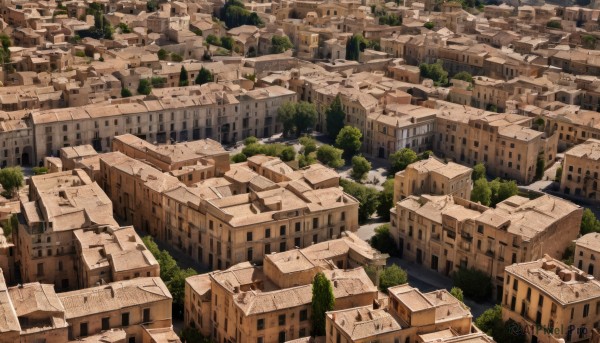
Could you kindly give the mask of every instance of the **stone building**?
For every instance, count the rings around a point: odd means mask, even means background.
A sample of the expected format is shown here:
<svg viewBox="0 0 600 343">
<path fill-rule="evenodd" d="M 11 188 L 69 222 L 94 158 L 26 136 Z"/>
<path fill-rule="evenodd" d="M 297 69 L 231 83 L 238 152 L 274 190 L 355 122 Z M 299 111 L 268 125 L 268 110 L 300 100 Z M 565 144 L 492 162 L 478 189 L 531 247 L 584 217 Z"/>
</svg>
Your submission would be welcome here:
<svg viewBox="0 0 600 343">
<path fill-rule="evenodd" d="M 394 180 L 394 203 L 411 195 L 431 194 L 432 195 L 450 195 L 466 199 L 470 199 L 472 184 L 471 176 L 473 169 L 451 162 L 446 164 L 431 156 L 429 159 L 415 162 L 407 166 L 405 170 L 396 173 Z"/>
<path fill-rule="evenodd" d="M 377 341 L 383 343 L 418 342 L 494 342 L 492 338 L 479 331 L 472 323 L 472 316 L 468 308 L 454 297 L 446 290 L 439 290 L 427 293 L 422 293 L 417 289 L 406 284 L 395 286 L 388 289 L 389 298 L 386 304 L 375 303 L 365 306 L 332 311 L 327 313 L 325 343 L 363 343 Z"/>
<path fill-rule="evenodd" d="M 185 325 L 198 329 L 204 335 L 218 341 L 233 339 L 239 342 L 282 342 L 308 336 L 310 332 L 311 298 L 312 298 L 311 283 L 317 272 L 323 272 L 332 283 L 333 292 L 336 299 L 335 305 L 338 310 L 359 306 L 366 306 L 378 301 L 380 295 L 376 287 L 361 266 L 371 266 L 378 270 L 385 265 L 387 255 L 382 255 L 351 232 L 342 238 L 313 245 L 303 249 L 295 249 L 265 256 L 262 267 L 245 262 L 235 265 L 225 270 L 191 277 L 186 280 L 185 307 Z"/>
<path fill-rule="evenodd" d="M 568 201 L 547 195 L 532 200 L 519 196 L 513 196 L 497 204 L 495 209 L 452 196 L 441 196 L 423 195 L 421 196 L 410 196 L 396 203 L 396 207 L 391 210 L 391 233 L 397 244 L 402 257 L 448 276 L 459 267 L 477 269 L 489 275 L 495 285 L 495 294 L 501 295 L 504 275 L 504 267 L 513 263 L 531 261 L 542 257 L 545 252 L 559 259 L 571 241 L 578 236 L 583 209 Z"/>
<path fill-rule="evenodd" d="M 533 261 L 514 264 L 506 267 L 504 281 L 505 285 L 503 294 L 502 309 L 503 320 L 511 319 L 526 328 L 525 332 L 527 341 L 536 341 L 541 343 L 574 342 L 590 341 L 593 332 L 600 328 L 600 283 L 591 276 L 578 269 L 567 265 L 558 260 L 546 255 L 542 258 Z"/>
<path fill-rule="evenodd" d="M 574 266 L 575 264 L 579 270 L 587 271 L 587 274 L 594 276 L 596 279 L 600 279 L 600 264 L 595 260 L 600 257 L 600 233 L 589 233 L 575 240 Z"/>
<path fill-rule="evenodd" d="M 598 192 L 598 183 L 600 180 L 598 167 L 600 169 L 600 140 L 594 139 L 587 139 L 589 140 L 575 146 L 564 154 L 563 170 L 560 182 L 560 191 L 566 194 L 584 198 L 594 201 L 600 201 L 600 192 Z"/>
</svg>

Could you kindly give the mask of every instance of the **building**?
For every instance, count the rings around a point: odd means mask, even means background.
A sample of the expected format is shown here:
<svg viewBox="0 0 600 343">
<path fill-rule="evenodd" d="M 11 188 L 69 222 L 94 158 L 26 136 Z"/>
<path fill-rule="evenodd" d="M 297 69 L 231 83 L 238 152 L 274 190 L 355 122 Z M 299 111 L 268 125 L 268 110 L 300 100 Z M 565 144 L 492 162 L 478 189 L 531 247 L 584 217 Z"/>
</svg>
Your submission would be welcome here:
<svg viewBox="0 0 600 343">
<path fill-rule="evenodd" d="M 441 101 L 429 104 L 439 110 L 435 123 L 434 150 L 438 156 L 450 159 L 459 163 L 469 165 L 484 163 L 488 174 L 506 179 L 513 179 L 520 183 L 527 184 L 531 183 L 536 176 L 538 165 L 538 159 L 542 159 L 545 166 L 549 166 L 556 156 L 558 143 L 558 139 L 556 134 L 549 136 L 542 132 L 531 129 L 533 118 L 512 114 L 500 114 L 476 109 L 471 107 L 453 104 Z"/>
<path fill-rule="evenodd" d="M 566 341 L 571 342 L 589 341 L 592 337 L 592 332 L 600 327 L 600 282 L 582 271 L 550 257 L 546 255 L 542 258 L 533 261 L 514 264 L 506 267 L 504 281 L 505 285 L 503 294 L 502 311 L 503 320 L 512 319 L 523 327 L 528 341 L 536 341 L 541 343 Z"/>
<path fill-rule="evenodd" d="M 598 191 L 598 184 L 600 180 L 598 168 L 600 168 L 600 140 L 594 139 L 588 139 L 588 140 L 573 147 L 564 154 L 563 171 L 560 183 L 560 191 L 568 195 L 572 195 L 596 201 L 600 201 L 600 194 Z"/>
<path fill-rule="evenodd" d="M 197 328 L 204 336 L 209 336 L 216 341 L 235 339 L 240 342 L 282 342 L 308 336 L 310 334 L 311 284 L 314 277 L 318 272 L 323 272 L 332 283 L 337 309 L 369 305 L 378 299 L 379 294 L 376 287 L 361 266 L 370 266 L 379 271 L 385 264 L 388 255 L 381 254 L 353 234 L 349 233 L 340 239 L 319 243 L 303 249 L 295 249 L 265 256 L 262 266 L 252 265 L 246 262 L 235 265 L 226 270 L 191 277 L 186 280 L 185 307 L 185 325 Z"/>
<path fill-rule="evenodd" d="M 444 274 L 449 275 L 459 267 L 477 269 L 489 275 L 496 287 L 495 294 L 501 296 L 504 277 L 504 267 L 513 263 L 526 262 L 541 258 L 545 252 L 559 259 L 572 240 L 578 236 L 583 209 L 568 201 L 547 195 L 532 200 L 519 196 L 513 196 L 497 204 L 495 208 L 491 208 L 449 195 L 441 196 L 423 195 L 421 196 L 410 196 L 396 203 L 396 207 L 391 210 L 391 233 L 403 258 Z"/>
<path fill-rule="evenodd" d="M 386 304 L 373 303 L 367 306 L 357 307 L 327 312 L 326 321 L 326 343 L 359 343 L 377 341 L 382 343 L 407 342 L 495 342 L 472 325 L 472 316 L 468 308 L 454 297 L 446 290 L 439 290 L 424 294 L 407 284 L 395 286 L 388 289 L 389 298 Z"/>
<path fill-rule="evenodd" d="M 431 194 L 432 195 L 450 195 L 466 199 L 470 199 L 472 184 L 471 176 L 473 169 L 452 162 L 444 163 L 438 160 L 434 156 L 430 158 L 412 163 L 404 170 L 396 173 L 394 180 L 394 203 L 411 195 Z"/>
<path fill-rule="evenodd" d="M 589 233 L 575 240 L 574 266 L 575 264 L 579 270 L 587 271 L 587 274 L 594 276 L 596 279 L 600 279 L 600 269 L 599 265 L 596 261 L 597 255 L 600 259 L 600 233 Z"/>
</svg>

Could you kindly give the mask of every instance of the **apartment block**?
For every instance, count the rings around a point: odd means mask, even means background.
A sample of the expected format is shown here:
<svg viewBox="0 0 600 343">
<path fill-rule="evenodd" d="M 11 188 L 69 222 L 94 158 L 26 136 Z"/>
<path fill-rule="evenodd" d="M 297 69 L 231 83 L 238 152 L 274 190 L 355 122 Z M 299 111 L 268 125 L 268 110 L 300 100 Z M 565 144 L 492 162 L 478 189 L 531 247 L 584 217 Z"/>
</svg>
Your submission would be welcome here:
<svg viewBox="0 0 600 343">
<path fill-rule="evenodd" d="M 600 268 L 596 260 L 597 256 L 600 256 L 600 233 L 589 233 L 578 238 L 575 242 L 574 264 L 578 269 L 588 272 L 586 273 L 593 276 L 597 279 L 600 279 Z"/>
<path fill-rule="evenodd" d="M 120 228 L 114 219 L 112 203 L 102 189 L 81 170 L 76 170 L 40 175 L 31 177 L 29 183 L 29 193 L 21 197 L 21 212 L 19 216 L 19 229 L 13 233 L 16 246 L 15 262 L 20 271 L 23 282 L 38 282 L 46 284 L 53 284 L 58 291 L 66 291 L 141 276 L 155 276 L 159 274 L 159 267 L 157 262 L 147 250 L 133 228 Z"/>
<path fill-rule="evenodd" d="M 538 158 L 544 159 L 544 166 L 549 166 L 554 160 L 557 154 L 558 142 L 557 135 L 548 136 L 543 132 L 531 129 L 532 118 L 511 114 L 501 114 L 480 110 L 470 107 L 439 101 L 428 104 L 439 110 L 436 120 L 434 142 L 434 150 L 441 158 L 447 158 L 462 164 L 473 165 L 481 162 L 485 164 L 487 173 L 494 176 L 514 180 L 527 185 L 535 179 Z"/>
<path fill-rule="evenodd" d="M 504 278 L 504 267 L 514 263 L 530 261 L 541 258 L 546 253 L 556 258 L 560 258 L 571 241 L 577 238 L 583 209 L 571 202 L 547 195 L 532 200 L 519 196 L 513 196 L 497 204 L 495 208 L 489 208 L 464 199 L 447 195 L 443 196 L 423 195 L 408 197 L 396 203 L 396 207 L 391 210 L 391 233 L 397 244 L 402 257 L 449 276 L 456 268 L 474 268 L 488 274 L 496 286 L 495 294 L 501 295 Z"/>
<path fill-rule="evenodd" d="M 502 311 L 503 320 L 512 319 L 522 326 L 528 328 L 525 332 L 528 341 L 536 341 L 541 343 L 570 342 L 589 342 L 594 332 L 600 327 L 600 282 L 593 277 L 576 268 L 567 265 L 558 260 L 546 255 L 542 258 L 533 261 L 514 264 L 506 267 L 505 274 L 505 285 L 503 294 Z"/>
<path fill-rule="evenodd" d="M 588 140 L 573 147 L 564 154 L 563 171 L 560 183 L 560 191 L 565 194 L 585 198 L 594 201 L 600 201 L 600 193 L 598 193 L 598 184 L 600 180 L 599 174 L 600 162 L 600 140 L 594 139 L 588 139 Z"/>
<path fill-rule="evenodd" d="M 185 307 L 185 325 L 196 328 L 204 335 L 218 341 L 234 339 L 239 342 L 283 342 L 308 336 L 310 335 L 311 298 L 312 298 L 311 284 L 314 277 L 318 272 L 323 272 L 332 283 L 333 291 L 336 301 L 335 306 L 338 310 L 359 306 L 366 306 L 378 301 L 379 293 L 362 266 L 371 266 L 377 270 L 382 270 L 388 256 L 378 252 L 352 233 L 347 233 L 340 239 L 319 243 L 303 249 L 295 249 L 265 256 L 261 267 L 245 262 L 233 266 L 228 269 L 191 277 L 186 280 Z"/>
<path fill-rule="evenodd" d="M 433 157 L 427 159 L 415 162 L 406 167 L 406 169 L 395 174 L 394 183 L 394 203 L 407 197 L 413 195 L 417 196 L 422 194 L 441 195 L 450 195 L 465 199 L 470 199 L 472 184 L 471 176 L 473 169 L 452 162 L 444 163 Z"/>
<path fill-rule="evenodd" d="M 479 331 L 472 323 L 472 316 L 468 308 L 454 297 L 446 290 L 439 290 L 427 293 L 423 293 L 407 284 L 388 288 L 389 299 L 386 304 L 373 303 L 369 305 L 327 312 L 325 343 L 352 343 L 377 341 L 383 343 L 414 342 L 494 342 L 492 338 Z"/>
</svg>

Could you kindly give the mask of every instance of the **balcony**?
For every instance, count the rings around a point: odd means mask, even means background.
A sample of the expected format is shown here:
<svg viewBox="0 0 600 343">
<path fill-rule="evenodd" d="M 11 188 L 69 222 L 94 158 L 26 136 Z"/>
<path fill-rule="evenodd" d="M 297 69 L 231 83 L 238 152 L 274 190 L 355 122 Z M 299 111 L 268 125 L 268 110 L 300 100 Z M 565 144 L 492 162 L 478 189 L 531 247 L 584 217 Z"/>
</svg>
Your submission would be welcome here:
<svg viewBox="0 0 600 343">
<path fill-rule="evenodd" d="M 432 233 L 431 235 L 431 239 L 436 241 L 440 241 L 441 237 L 440 233 Z"/>
</svg>

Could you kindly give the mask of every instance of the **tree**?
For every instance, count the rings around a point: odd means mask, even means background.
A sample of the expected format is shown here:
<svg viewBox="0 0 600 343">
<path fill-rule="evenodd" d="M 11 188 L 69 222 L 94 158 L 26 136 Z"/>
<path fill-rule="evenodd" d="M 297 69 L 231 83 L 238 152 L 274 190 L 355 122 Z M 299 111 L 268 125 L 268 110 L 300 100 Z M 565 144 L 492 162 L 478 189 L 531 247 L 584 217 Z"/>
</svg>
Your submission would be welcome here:
<svg viewBox="0 0 600 343">
<path fill-rule="evenodd" d="M 385 292 L 388 288 L 399 285 L 406 284 L 408 281 L 408 277 L 406 271 L 405 271 L 395 264 L 393 264 L 389 267 L 384 268 L 380 275 L 380 281 L 379 286 L 381 290 Z"/>
<path fill-rule="evenodd" d="M 207 69 L 203 67 L 202 66 L 195 80 L 195 84 L 201 85 L 207 83 L 212 82 L 214 81 L 214 77 L 212 73 Z"/>
<path fill-rule="evenodd" d="M 571 242 L 567 247 L 563 253 L 561 260 L 564 263 L 568 265 L 573 265 L 574 261 L 575 250 L 576 246 L 574 242 Z"/>
<path fill-rule="evenodd" d="M 455 271 L 452 276 L 454 286 L 463 290 L 465 296 L 479 302 L 489 299 L 492 293 L 492 287 L 491 278 L 485 273 L 479 270 L 472 268 L 468 269 L 462 267 Z"/>
<path fill-rule="evenodd" d="M 328 135 L 332 138 L 337 137 L 342 128 L 343 128 L 346 115 L 343 109 L 340 96 L 338 94 L 330 105 L 325 111 L 326 121 L 326 126 Z"/>
<path fill-rule="evenodd" d="M 158 50 L 157 55 L 160 61 L 161 60 L 166 60 L 168 58 L 169 54 L 169 52 L 164 49 L 160 48 L 162 49 Z"/>
<path fill-rule="evenodd" d="M 486 110 L 490 112 L 496 112 L 497 114 L 498 110 L 498 109 L 496 105 L 494 104 L 489 104 L 486 106 Z"/>
<path fill-rule="evenodd" d="M 369 41 L 359 34 L 355 34 L 348 41 L 346 47 L 346 60 L 352 60 L 357 61 L 359 60 L 360 52 L 363 52 L 367 47 L 369 45 Z"/>
<path fill-rule="evenodd" d="M 221 39 L 215 35 L 211 34 L 209 34 L 206 38 L 206 42 L 211 45 L 221 46 L 222 44 Z"/>
<path fill-rule="evenodd" d="M 453 296 L 457 299 L 462 302 L 464 302 L 464 295 L 462 289 L 461 289 L 458 287 L 453 287 L 450 292 L 452 296 Z"/>
<path fill-rule="evenodd" d="M 493 337 L 496 342 L 515 343 L 521 343 L 525 342 L 525 331 L 521 328 L 519 324 L 509 319 L 506 323 L 502 321 L 502 309 L 501 305 L 496 305 L 492 308 L 488 309 L 475 320 L 475 324 L 477 327 L 488 335 Z"/>
<path fill-rule="evenodd" d="M 435 24 L 432 22 L 426 22 L 423 26 L 428 29 L 431 30 L 435 27 Z"/>
<path fill-rule="evenodd" d="M 150 81 L 147 79 L 141 79 L 138 86 L 137 91 L 140 95 L 141 94 L 147 95 L 151 93 L 151 89 L 152 89 Z"/>
<path fill-rule="evenodd" d="M 231 161 L 234 163 L 239 163 L 247 161 L 247 157 L 245 154 L 241 153 L 237 153 L 231 157 Z"/>
<path fill-rule="evenodd" d="M 317 111 L 315 105 L 311 103 L 303 101 L 299 101 L 296 105 L 295 121 L 296 135 L 298 138 L 305 130 L 312 129 L 316 123 L 317 119 Z"/>
<path fill-rule="evenodd" d="M 536 163 L 535 179 L 537 180 L 541 180 L 543 178 L 545 169 L 545 161 L 544 154 L 542 153 L 538 155 Z"/>
<path fill-rule="evenodd" d="M 546 26 L 551 29 L 562 29 L 562 26 L 560 21 L 556 20 L 551 20 L 547 22 Z"/>
<path fill-rule="evenodd" d="M 358 128 L 351 126 L 345 126 L 339 133 L 336 138 L 336 146 L 344 151 L 344 158 L 350 158 L 355 155 L 359 152 L 362 145 L 361 140 L 362 134 Z"/>
<path fill-rule="evenodd" d="M 121 90 L 121 97 L 125 98 L 127 97 L 131 97 L 132 95 L 132 93 L 128 88 L 124 87 Z"/>
<path fill-rule="evenodd" d="M 233 50 L 234 46 L 234 41 L 232 37 L 227 36 L 223 36 L 222 38 L 221 36 L 221 46 L 226 49 L 231 50 Z"/>
<path fill-rule="evenodd" d="M 248 145 L 257 143 L 259 142 L 257 138 L 254 136 L 248 136 L 244 141 L 244 145 Z"/>
<path fill-rule="evenodd" d="M 253 144 L 246 145 L 242 150 L 242 152 L 245 156 L 250 157 L 260 154 L 263 152 L 261 144 L 257 143 L 251 143 Z"/>
<path fill-rule="evenodd" d="M 160 88 L 164 87 L 167 81 L 166 78 L 162 77 L 154 76 L 150 79 L 151 83 L 151 86 L 154 88 Z"/>
<path fill-rule="evenodd" d="M 482 163 L 477 163 L 473 168 L 472 176 L 471 177 L 473 181 L 475 181 L 486 177 L 486 168 L 484 164 Z"/>
<path fill-rule="evenodd" d="M 318 272 L 313 279 L 312 288 L 311 314 L 312 328 L 312 336 L 325 336 L 326 312 L 334 310 L 335 301 L 331 281 L 327 279 L 324 273 Z"/>
<path fill-rule="evenodd" d="M 496 194 L 492 193 L 492 207 L 499 203 L 513 196 L 518 194 L 518 188 L 516 182 L 513 180 L 507 181 L 509 180 L 503 180 L 499 185 L 498 189 Z"/>
<path fill-rule="evenodd" d="M 317 161 L 314 155 L 316 154 L 312 153 L 310 154 L 301 154 L 298 159 L 298 163 L 300 168 L 303 168 L 312 164 L 316 163 Z"/>
<path fill-rule="evenodd" d="M 377 212 L 380 217 L 384 220 L 389 222 L 390 216 L 390 211 L 392 207 L 394 207 L 393 199 L 394 191 L 394 178 L 387 179 L 382 185 L 383 190 L 379 192 Z"/>
<path fill-rule="evenodd" d="M 291 147 L 288 147 L 284 148 L 280 155 L 280 159 L 285 162 L 287 162 L 295 160 L 296 152 L 294 148 L 290 146 Z"/>
<path fill-rule="evenodd" d="M 179 85 L 180 87 L 189 85 L 189 76 L 187 71 L 185 67 L 183 66 L 181 66 L 179 82 Z"/>
<path fill-rule="evenodd" d="M 349 194 L 358 200 L 359 204 L 358 219 L 361 224 L 366 222 L 370 217 L 374 213 L 378 207 L 378 192 L 375 188 L 366 186 L 346 179 L 341 179 L 340 184 L 345 192 Z"/>
<path fill-rule="evenodd" d="M 311 153 L 316 151 L 317 149 L 316 141 L 312 137 L 306 136 L 299 138 L 299 142 L 302 146 L 301 153 L 307 155 Z"/>
<path fill-rule="evenodd" d="M 389 173 L 394 174 L 405 169 L 408 165 L 418 160 L 417 154 L 412 150 L 408 148 L 404 148 L 397 151 L 389 156 L 389 158 L 391 165 L 391 169 Z"/>
<path fill-rule="evenodd" d="M 465 71 L 461 71 L 453 76 L 453 80 L 454 79 L 465 81 L 468 82 L 472 84 L 473 82 L 473 78 L 471 74 Z"/>
<path fill-rule="evenodd" d="M 229 29 L 244 25 L 263 26 L 264 24 L 256 12 L 251 12 L 244 8 L 244 4 L 239 0 L 228 0 L 225 4 L 220 11 L 220 18 L 225 24 Z"/>
<path fill-rule="evenodd" d="M 436 86 L 444 86 L 448 84 L 448 72 L 444 70 L 441 59 L 436 62 L 437 63 L 429 64 L 423 63 L 419 66 L 420 72 L 421 77 L 426 78 L 433 80 Z"/>
<path fill-rule="evenodd" d="M 4 233 L 5 238 L 10 242 L 12 241 L 12 234 L 14 230 L 18 228 L 18 219 L 16 214 L 13 214 L 6 220 L 2 226 Z"/>
<path fill-rule="evenodd" d="M 482 205 L 489 206 L 491 202 L 492 191 L 486 179 L 479 179 L 475 181 L 471 194 L 471 201 L 481 203 Z"/>
<path fill-rule="evenodd" d="M 288 50 L 293 48 L 293 45 L 290 40 L 287 36 L 281 36 L 273 35 L 271 41 L 271 53 L 275 54 L 282 53 Z"/>
<path fill-rule="evenodd" d="M 332 168 L 338 168 L 344 165 L 346 163 L 342 157 L 343 151 L 334 147 L 326 144 L 319 147 L 316 154 L 317 159 L 322 163 Z"/>
<path fill-rule="evenodd" d="M 355 155 L 357 156 L 352 157 L 352 176 L 355 180 L 359 181 L 363 179 L 366 174 L 371 170 L 371 163 L 364 157 L 359 155 Z"/>
<path fill-rule="evenodd" d="M 582 42 L 582 46 L 587 49 L 595 49 L 597 39 L 594 36 L 587 34 L 584 35 L 583 34 L 581 38 Z"/>
<path fill-rule="evenodd" d="M 121 33 L 131 33 L 132 31 L 130 27 L 125 23 L 122 22 L 117 25 L 117 26 L 121 31 Z"/>
<path fill-rule="evenodd" d="M 293 133 L 295 124 L 296 106 L 293 102 L 284 102 L 278 109 L 278 115 L 277 119 L 283 126 L 283 133 L 284 137 L 287 137 Z"/>
<path fill-rule="evenodd" d="M 374 229 L 375 233 L 370 239 L 369 242 L 372 247 L 382 253 L 386 253 L 394 256 L 397 252 L 396 244 L 390 232 L 390 224 L 383 224 Z"/>
<path fill-rule="evenodd" d="M 32 170 L 34 174 L 34 175 L 38 175 L 47 174 L 48 172 L 48 168 L 46 167 L 33 167 Z"/>
<path fill-rule="evenodd" d="M 5 34 L 4 33 L 0 34 L 0 40 L 2 47 L 0 50 L 0 63 L 3 65 L 10 62 L 10 52 L 9 47 L 11 46 L 11 42 L 9 37 Z"/>
<path fill-rule="evenodd" d="M 183 61 L 183 57 L 179 54 L 175 53 L 172 53 L 170 56 L 171 60 L 175 62 L 181 62 Z"/>
<path fill-rule="evenodd" d="M 555 182 L 559 182 L 560 184 L 561 180 L 563 171 L 563 167 L 561 166 L 559 166 L 556 170 L 555 178 Z"/>
<path fill-rule="evenodd" d="M 588 208 L 586 208 L 583 213 L 581 222 L 580 227 L 580 235 L 584 235 L 589 233 L 600 232 L 600 223 L 593 212 Z"/>
</svg>

